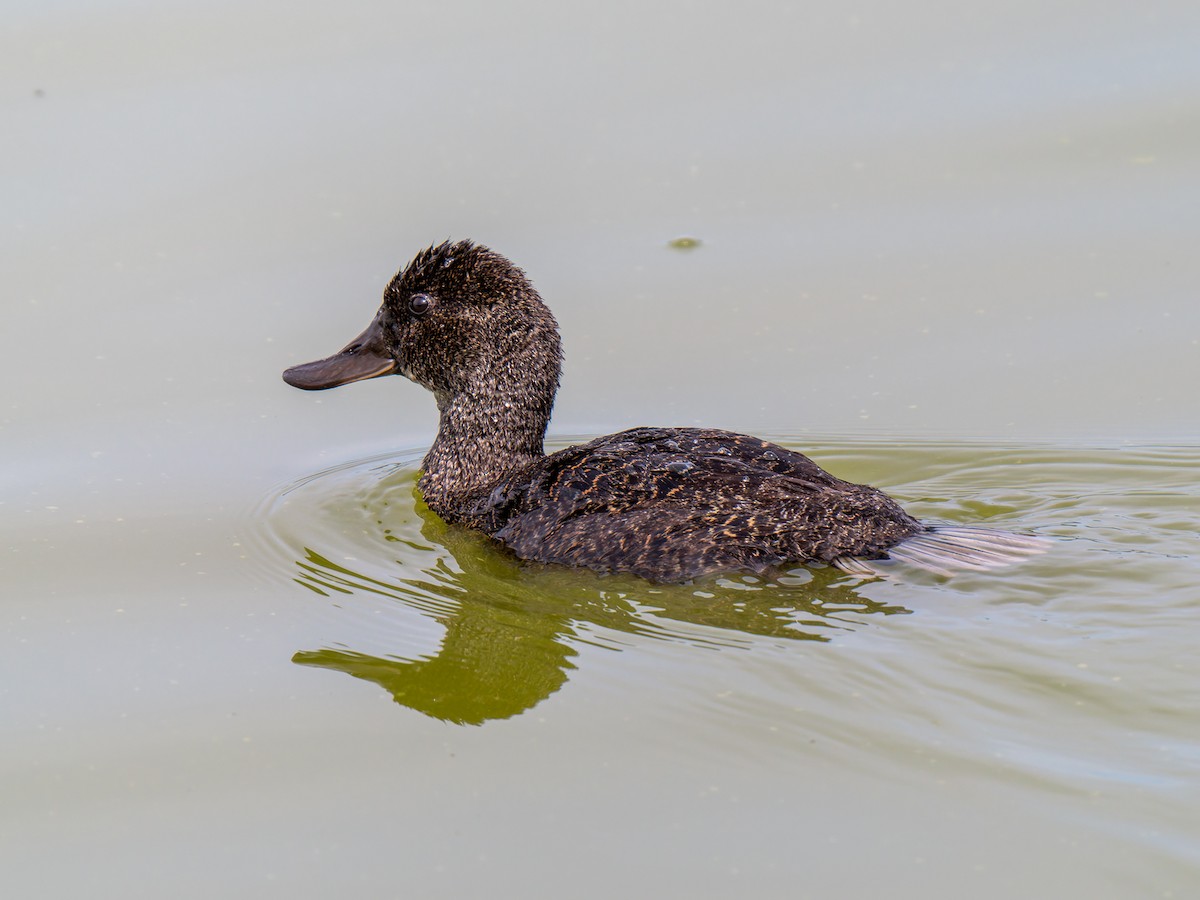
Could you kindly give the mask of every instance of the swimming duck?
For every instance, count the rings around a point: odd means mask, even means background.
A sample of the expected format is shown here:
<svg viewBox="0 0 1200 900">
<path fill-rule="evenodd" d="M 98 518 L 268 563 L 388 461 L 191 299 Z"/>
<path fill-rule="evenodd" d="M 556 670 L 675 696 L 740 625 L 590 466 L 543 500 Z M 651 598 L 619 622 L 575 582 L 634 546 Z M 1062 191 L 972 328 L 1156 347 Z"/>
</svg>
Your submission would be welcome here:
<svg viewBox="0 0 1200 900">
<path fill-rule="evenodd" d="M 440 415 L 439 431 L 423 462 L 418 487 L 428 507 L 450 523 L 481 530 L 525 560 L 631 573 L 656 582 L 677 582 L 724 571 L 763 572 L 789 564 L 824 563 L 861 575 L 884 574 L 891 560 L 902 560 L 945 575 L 957 569 L 990 569 L 1042 551 L 1043 539 L 974 527 L 922 524 L 880 490 L 835 478 L 802 454 L 754 437 L 715 429 L 639 427 L 545 455 L 543 443 L 559 382 L 562 358 L 557 322 L 523 271 L 497 252 L 471 241 L 445 242 L 421 251 L 387 286 L 380 309 L 366 330 L 335 355 L 285 370 L 283 380 L 299 389 L 321 390 L 385 375 L 399 374 L 433 392 Z"/>
</svg>

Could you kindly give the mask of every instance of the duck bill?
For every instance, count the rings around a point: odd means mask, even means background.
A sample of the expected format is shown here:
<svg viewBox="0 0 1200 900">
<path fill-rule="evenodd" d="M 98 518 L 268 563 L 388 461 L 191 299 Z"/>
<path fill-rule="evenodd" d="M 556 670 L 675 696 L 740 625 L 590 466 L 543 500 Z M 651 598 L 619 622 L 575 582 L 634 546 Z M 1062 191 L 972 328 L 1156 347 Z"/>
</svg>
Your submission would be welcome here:
<svg viewBox="0 0 1200 900">
<path fill-rule="evenodd" d="M 283 371 L 283 380 L 290 385 L 305 390 L 323 390 L 354 382 L 397 373 L 397 365 L 385 349 L 384 332 L 380 321 L 381 311 L 366 330 L 337 353 L 327 358 L 295 366 Z"/>
</svg>

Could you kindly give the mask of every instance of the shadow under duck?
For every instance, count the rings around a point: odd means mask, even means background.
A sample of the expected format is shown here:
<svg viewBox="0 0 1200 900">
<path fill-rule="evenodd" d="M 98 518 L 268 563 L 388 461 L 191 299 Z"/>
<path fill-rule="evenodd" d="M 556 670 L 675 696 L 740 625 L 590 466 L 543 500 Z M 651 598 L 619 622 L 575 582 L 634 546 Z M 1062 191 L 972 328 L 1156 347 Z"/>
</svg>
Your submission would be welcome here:
<svg viewBox="0 0 1200 900">
<path fill-rule="evenodd" d="M 562 357 L 557 322 L 523 271 L 495 251 L 470 241 L 446 242 L 420 252 L 386 287 L 381 308 L 366 330 L 334 356 L 286 369 L 283 380 L 299 389 L 320 390 L 384 375 L 400 374 L 434 393 L 440 414 L 439 431 L 422 465 L 419 487 L 427 506 L 448 522 L 483 531 L 525 560 L 632 573 L 657 582 L 674 582 L 723 571 L 760 572 L 787 564 L 820 562 L 862 575 L 885 574 L 888 560 L 902 560 L 944 575 L 958 569 L 984 570 L 1011 563 L 1044 550 L 1044 539 L 975 527 L 922 524 L 877 488 L 838 480 L 801 454 L 757 438 L 715 429 L 640 427 L 545 455 L 543 443 L 559 382 Z"/>
</svg>

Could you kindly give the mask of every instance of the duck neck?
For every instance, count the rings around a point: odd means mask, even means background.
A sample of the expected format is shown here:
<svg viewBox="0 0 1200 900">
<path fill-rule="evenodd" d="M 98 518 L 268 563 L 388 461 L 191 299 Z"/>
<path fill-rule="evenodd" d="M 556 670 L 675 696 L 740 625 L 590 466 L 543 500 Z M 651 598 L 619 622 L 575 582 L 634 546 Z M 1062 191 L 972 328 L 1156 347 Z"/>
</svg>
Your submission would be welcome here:
<svg viewBox="0 0 1200 900">
<path fill-rule="evenodd" d="M 549 421 L 558 380 L 558 367 L 539 378 L 518 365 L 505 367 L 509 371 L 496 373 L 461 391 L 436 394 L 440 414 L 439 431 L 424 461 L 419 487 L 428 506 L 449 522 L 462 518 L 466 509 L 490 493 L 499 481 L 544 456 L 544 437 Z"/>
</svg>

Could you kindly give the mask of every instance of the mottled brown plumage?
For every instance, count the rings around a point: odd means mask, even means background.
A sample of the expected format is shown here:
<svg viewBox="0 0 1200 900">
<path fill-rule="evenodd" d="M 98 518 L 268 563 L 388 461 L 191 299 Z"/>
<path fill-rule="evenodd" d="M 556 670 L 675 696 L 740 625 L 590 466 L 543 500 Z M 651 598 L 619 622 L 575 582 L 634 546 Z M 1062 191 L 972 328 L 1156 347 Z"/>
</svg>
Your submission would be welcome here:
<svg viewBox="0 0 1200 900">
<path fill-rule="evenodd" d="M 789 563 L 822 562 L 865 574 L 879 574 L 875 560 L 902 559 L 936 571 L 991 568 L 1040 551 L 1041 540 L 971 527 L 923 526 L 880 490 L 836 479 L 803 455 L 753 437 L 718 430 L 638 427 L 545 456 L 543 442 L 559 380 L 561 353 L 556 321 L 522 271 L 499 254 L 468 241 L 441 244 L 423 251 L 388 284 L 380 311 L 366 332 L 333 357 L 289 369 L 283 376 L 292 385 L 313 391 L 385 374 L 401 374 L 433 392 L 441 417 L 437 436 L 424 462 L 419 487 L 429 507 L 449 522 L 484 531 L 523 559 L 633 573 L 655 581 L 681 581 L 709 573 L 738 570 L 758 572 Z"/>
</svg>

